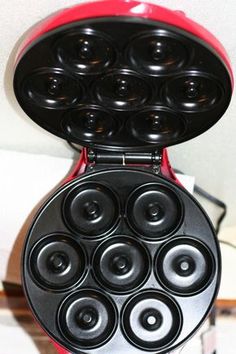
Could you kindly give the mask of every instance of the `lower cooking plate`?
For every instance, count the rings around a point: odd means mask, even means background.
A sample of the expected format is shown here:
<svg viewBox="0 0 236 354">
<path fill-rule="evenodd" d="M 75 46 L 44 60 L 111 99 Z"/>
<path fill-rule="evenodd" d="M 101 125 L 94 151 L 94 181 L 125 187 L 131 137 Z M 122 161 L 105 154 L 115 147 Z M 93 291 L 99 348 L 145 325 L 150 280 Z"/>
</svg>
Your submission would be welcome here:
<svg viewBox="0 0 236 354">
<path fill-rule="evenodd" d="M 76 353 L 128 353 L 135 354 L 147 352 L 162 353 L 170 352 L 190 338 L 207 316 L 215 298 L 219 284 L 219 247 L 212 226 L 203 210 L 191 195 L 182 188 L 164 178 L 145 171 L 123 167 L 118 169 L 109 169 L 86 174 L 66 184 L 53 195 L 40 210 L 30 229 L 24 250 L 23 276 L 25 291 L 33 312 L 43 328 L 54 340 L 71 352 Z"/>
</svg>

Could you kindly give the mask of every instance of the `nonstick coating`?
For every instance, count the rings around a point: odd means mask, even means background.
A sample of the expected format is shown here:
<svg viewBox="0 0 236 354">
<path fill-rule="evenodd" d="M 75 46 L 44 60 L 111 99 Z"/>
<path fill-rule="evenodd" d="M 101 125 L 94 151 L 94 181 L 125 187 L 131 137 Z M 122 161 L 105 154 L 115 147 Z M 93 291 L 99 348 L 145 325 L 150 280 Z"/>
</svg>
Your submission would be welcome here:
<svg viewBox="0 0 236 354">
<path fill-rule="evenodd" d="M 117 169 L 108 169 L 86 174 L 70 182 L 55 192 L 39 211 L 30 229 L 24 248 L 23 269 L 24 288 L 33 313 L 46 332 L 58 343 L 73 353 L 128 353 L 135 354 L 147 352 L 166 353 L 181 345 L 192 336 L 206 317 L 210 310 L 218 290 L 220 274 L 220 257 L 218 243 L 209 219 L 196 201 L 187 191 L 161 176 L 141 170 L 124 167 Z M 145 235 L 145 222 L 143 222 L 142 233 L 133 226 L 133 196 L 145 193 L 150 190 L 161 191 L 150 203 L 142 203 L 143 213 L 138 215 L 143 221 L 153 222 L 152 235 Z M 79 233 L 80 218 L 74 219 L 78 225 L 69 226 L 70 219 L 65 217 L 77 192 L 81 199 L 78 211 L 83 223 L 88 221 L 90 234 Z M 108 196 L 110 207 L 116 216 L 109 227 L 97 227 L 97 220 L 102 220 L 102 225 L 106 225 L 106 215 L 100 213 L 107 201 Z M 78 268 L 78 277 L 68 277 L 70 259 Z M 171 211 L 174 218 L 179 217 L 174 227 L 168 227 L 169 219 L 164 216 Z M 70 247 L 65 248 L 63 253 L 55 241 L 66 242 Z M 166 203 L 171 202 L 171 209 L 166 211 L 164 193 L 167 197 Z M 88 207 L 86 199 L 86 189 L 88 199 L 94 203 Z M 37 267 L 44 270 L 41 277 Z M 155 224 L 158 233 L 155 238 Z M 76 208 L 71 212 L 76 214 Z M 98 192 L 106 193 L 101 196 Z M 91 340 L 85 341 L 86 336 Z M 53 278 L 57 280 L 54 285 Z"/>
<path fill-rule="evenodd" d="M 145 151 L 180 143 L 203 133 L 219 120 L 229 105 L 232 91 L 229 73 L 223 61 L 210 46 L 188 32 L 167 24 L 142 18 L 119 16 L 121 17 L 105 17 L 83 20 L 62 26 L 47 33 L 38 38 L 23 52 L 17 64 L 14 77 L 14 87 L 16 96 L 21 106 L 31 119 L 44 128 L 54 134 L 81 145 L 113 151 Z"/>
</svg>

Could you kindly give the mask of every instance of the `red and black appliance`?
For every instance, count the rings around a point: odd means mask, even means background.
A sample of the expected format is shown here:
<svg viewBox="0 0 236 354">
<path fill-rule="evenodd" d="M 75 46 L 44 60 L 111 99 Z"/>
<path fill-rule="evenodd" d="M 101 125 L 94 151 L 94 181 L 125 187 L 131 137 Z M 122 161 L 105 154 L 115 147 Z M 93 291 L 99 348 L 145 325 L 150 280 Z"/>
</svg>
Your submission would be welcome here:
<svg viewBox="0 0 236 354">
<path fill-rule="evenodd" d="M 206 30 L 186 17 L 183 13 L 142 2 L 117 0 L 83 4 L 57 13 L 38 25 L 20 49 L 15 68 L 14 87 L 16 96 L 25 113 L 42 127 L 61 138 L 83 146 L 80 159 L 73 173 L 39 210 L 29 231 L 23 251 L 23 282 L 26 296 L 35 317 L 45 331 L 53 340 L 60 353 L 124 353 L 135 354 L 148 352 L 157 353 L 168 353 L 183 345 L 197 330 L 207 316 L 216 298 L 220 280 L 220 251 L 214 230 L 205 212 L 198 203 L 178 182 L 169 164 L 166 150 L 168 146 L 183 142 L 204 132 L 219 120 L 229 105 L 232 92 L 233 78 L 228 58 L 221 44 Z"/>
</svg>

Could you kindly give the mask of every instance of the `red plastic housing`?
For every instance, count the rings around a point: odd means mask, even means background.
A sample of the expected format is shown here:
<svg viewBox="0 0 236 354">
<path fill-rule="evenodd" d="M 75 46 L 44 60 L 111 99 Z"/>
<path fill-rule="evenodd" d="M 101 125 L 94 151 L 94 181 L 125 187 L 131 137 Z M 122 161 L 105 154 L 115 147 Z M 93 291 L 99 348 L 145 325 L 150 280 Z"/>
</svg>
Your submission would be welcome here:
<svg viewBox="0 0 236 354">
<path fill-rule="evenodd" d="M 63 10 L 59 11 L 38 24 L 31 32 L 29 36 L 22 44 L 18 51 L 17 60 L 22 56 L 25 49 L 34 41 L 45 33 L 64 25 L 84 19 L 88 19 L 101 17 L 120 16 L 126 16 L 139 17 L 162 22 L 184 30 L 192 34 L 205 42 L 213 48 L 223 60 L 230 74 L 232 86 L 233 86 L 233 75 L 230 60 L 224 48 L 217 38 L 202 26 L 191 20 L 181 11 L 175 11 L 159 6 L 153 4 L 145 3 L 139 1 L 119 0 L 108 0 L 104 1 L 101 1 L 85 3 Z"/>
<path fill-rule="evenodd" d="M 92 2 L 81 4 L 58 12 L 54 14 L 38 24 L 31 32 L 28 38 L 23 43 L 18 52 L 17 58 L 17 62 L 31 43 L 44 34 L 60 26 L 85 19 L 92 18 L 116 16 L 128 16 L 139 17 L 161 22 L 171 25 L 184 30 L 199 38 L 211 46 L 222 59 L 230 74 L 231 82 L 233 87 L 233 75 L 229 59 L 221 43 L 210 33 L 203 27 L 186 17 L 184 13 L 180 11 L 173 11 L 156 5 L 137 1 L 121 0 L 105 0 L 107 1 Z M 80 158 L 72 173 L 64 182 L 68 182 L 85 172 L 86 167 L 88 163 L 86 157 L 87 155 L 86 148 L 83 148 Z M 161 168 L 163 175 L 177 183 L 181 184 L 177 179 L 170 165 L 166 149 L 164 149 L 162 164 Z M 53 342 L 59 354 L 67 354 L 68 352 L 57 344 Z"/>
</svg>

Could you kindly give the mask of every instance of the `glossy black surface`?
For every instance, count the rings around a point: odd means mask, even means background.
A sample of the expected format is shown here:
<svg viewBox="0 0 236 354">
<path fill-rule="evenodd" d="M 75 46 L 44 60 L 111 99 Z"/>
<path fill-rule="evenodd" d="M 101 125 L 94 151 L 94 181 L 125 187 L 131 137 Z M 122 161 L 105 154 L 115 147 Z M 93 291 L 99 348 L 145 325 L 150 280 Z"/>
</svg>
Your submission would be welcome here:
<svg viewBox="0 0 236 354">
<path fill-rule="evenodd" d="M 87 183 L 77 187 L 70 192 L 65 199 L 63 209 L 63 213 L 65 221 L 70 229 L 77 234 L 88 238 L 98 237 L 109 232 L 111 228 L 114 228 L 119 217 L 119 202 L 116 196 L 111 189 L 99 183 Z"/>
<path fill-rule="evenodd" d="M 138 188 L 131 194 L 127 203 L 127 209 L 128 221 L 131 227 L 139 234 L 143 237 L 151 241 L 163 239 L 171 235 L 176 229 L 182 221 L 183 210 L 181 201 L 176 193 L 162 185 L 154 184 L 146 184 Z"/>
<path fill-rule="evenodd" d="M 160 354 L 169 353 L 189 339 L 199 327 L 209 312 L 217 293 L 220 275 L 220 259 L 218 243 L 209 220 L 199 205 L 190 194 L 172 182 L 151 172 L 126 167 L 110 169 L 85 174 L 70 182 L 54 193 L 38 213 L 29 232 L 24 249 L 23 275 L 25 292 L 33 312 L 43 328 L 52 338 L 73 353 L 110 354 L 151 352 Z M 112 215 L 109 219 L 109 227 L 104 227 L 102 210 L 107 207 Z M 133 226 L 134 218 L 138 224 L 138 230 Z M 66 247 L 61 248 L 61 241 L 73 249 Z M 73 267 L 68 267 L 69 261 Z"/>
<path fill-rule="evenodd" d="M 129 292 L 134 290 L 142 285 L 150 272 L 150 258 L 148 252 L 144 246 L 133 238 L 125 236 L 117 236 L 108 239 L 99 246 L 94 255 L 93 268 L 94 273 L 98 281 L 106 290 L 120 294 Z"/>
<path fill-rule="evenodd" d="M 107 150 L 128 151 L 145 151 L 180 143 L 201 134 L 219 120 L 227 108 L 230 101 L 232 90 L 229 74 L 224 64 L 212 48 L 191 34 L 169 25 L 145 19 L 123 17 L 84 20 L 60 27 L 40 37 L 26 49 L 16 66 L 14 81 L 15 94 L 23 110 L 38 124 L 54 134 L 81 145 Z"/>
<path fill-rule="evenodd" d="M 149 290 L 150 291 L 145 291 L 131 298 L 124 307 L 122 317 L 123 328 L 128 339 L 140 348 L 147 351 L 150 350 L 154 351 L 163 348 L 172 342 L 178 335 L 181 329 L 182 323 L 181 312 L 174 300 L 170 298 L 165 294 L 159 291 Z"/>
<path fill-rule="evenodd" d="M 182 296 L 193 294 L 196 293 L 206 286 L 214 274 L 215 268 L 214 260 L 208 249 L 201 243 L 193 239 L 183 237 L 181 240 L 177 239 L 172 240 L 164 246 L 156 256 L 155 265 L 155 269 L 156 275 L 163 285 L 167 287 L 169 291 L 174 292 Z"/>
<path fill-rule="evenodd" d="M 188 45 L 188 42 L 184 38 L 180 38 L 175 32 L 169 32 L 166 30 L 158 29 L 152 31 L 137 35 L 130 43 L 127 49 L 127 55 L 132 65 L 140 72 L 151 75 L 158 76 L 176 72 L 186 66 L 191 56 L 191 49 Z"/>
<path fill-rule="evenodd" d="M 86 260 L 86 256 L 85 252 L 77 242 L 72 238 L 59 233 L 50 235 L 40 240 L 40 242 L 36 244 L 32 251 L 29 259 L 31 272 L 34 279 L 40 286 L 56 291 L 64 291 L 80 281 L 85 273 L 87 267 Z"/>
<path fill-rule="evenodd" d="M 60 309 L 58 315 L 59 326 L 62 334 L 65 338 L 67 340 L 73 345 L 90 349 L 102 345 L 107 341 L 114 331 L 117 325 L 117 314 L 115 306 L 112 301 L 108 296 L 106 296 L 99 291 L 89 288 L 74 293 L 65 300 Z"/>
<path fill-rule="evenodd" d="M 98 74 L 103 72 L 111 66 L 112 66 L 116 57 L 115 49 L 110 41 L 105 36 L 97 34 L 96 31 L 91 31 L 89 28 L 85 29 L 81 28 L 81 30 L 72 30 L 64 35 L 56 41 L 54 49 L 56 58 L 61 64 L 71 71 L 80 74 Z"/>
</svg>

